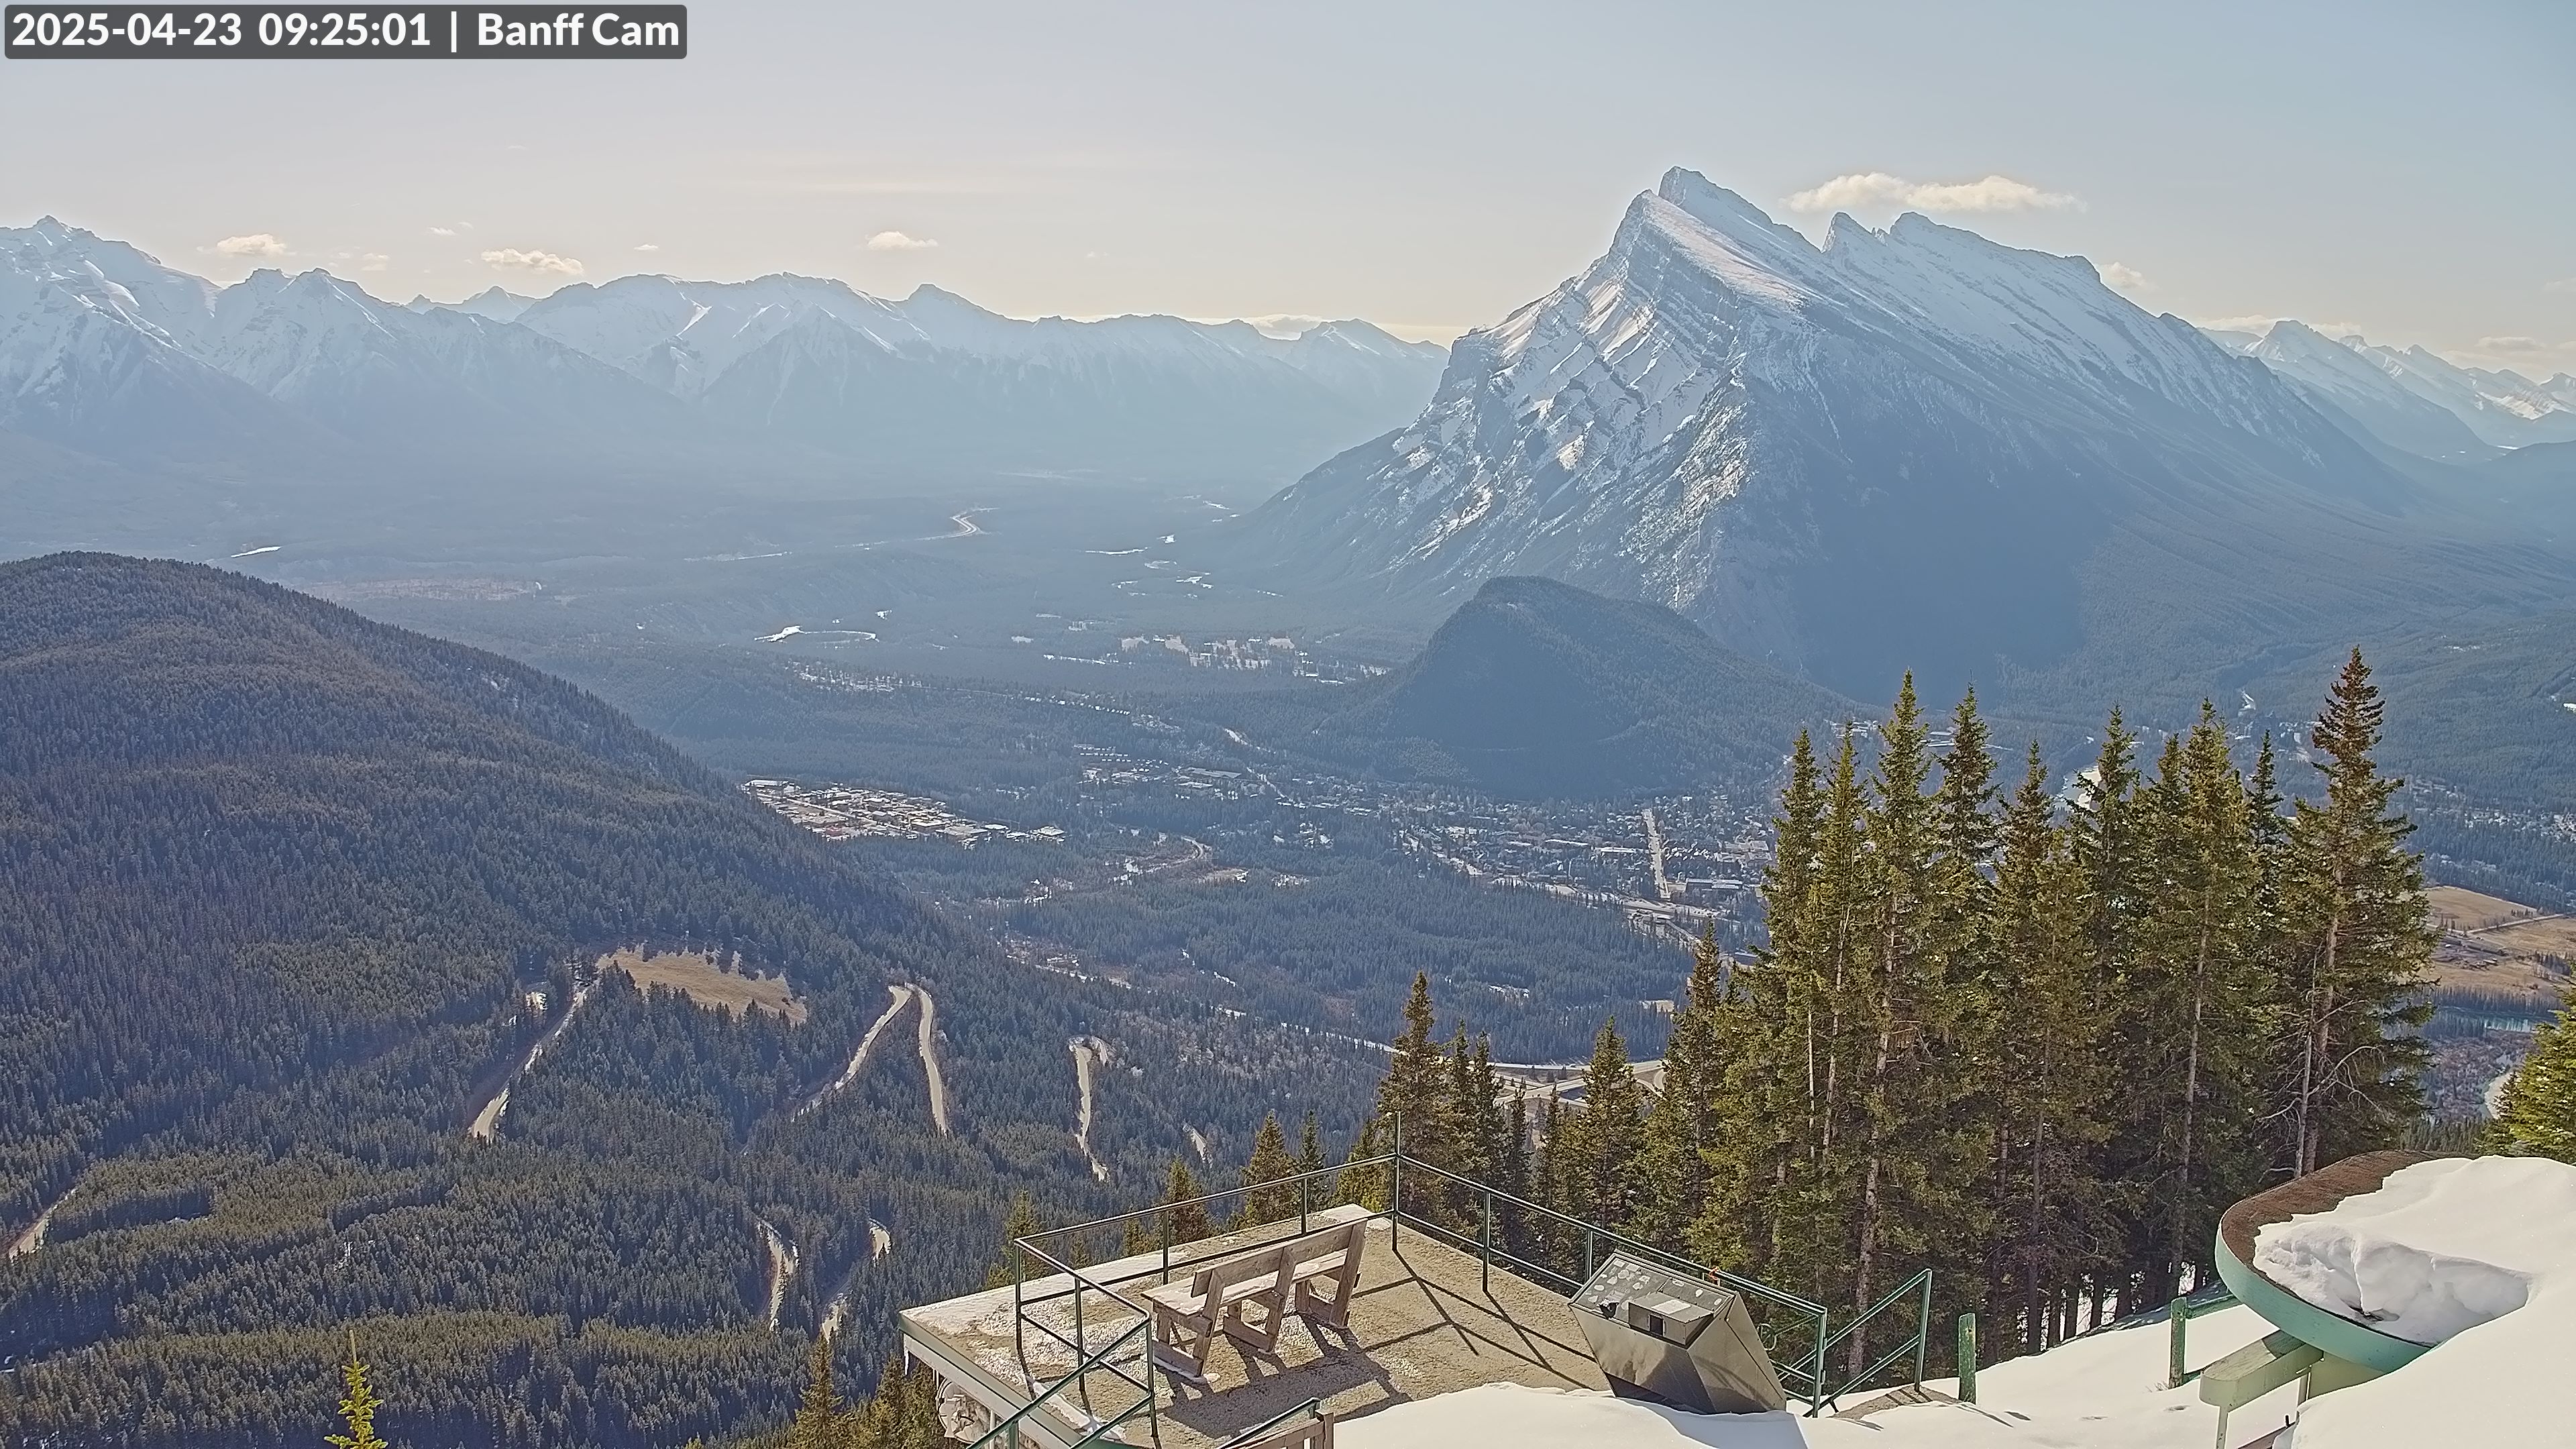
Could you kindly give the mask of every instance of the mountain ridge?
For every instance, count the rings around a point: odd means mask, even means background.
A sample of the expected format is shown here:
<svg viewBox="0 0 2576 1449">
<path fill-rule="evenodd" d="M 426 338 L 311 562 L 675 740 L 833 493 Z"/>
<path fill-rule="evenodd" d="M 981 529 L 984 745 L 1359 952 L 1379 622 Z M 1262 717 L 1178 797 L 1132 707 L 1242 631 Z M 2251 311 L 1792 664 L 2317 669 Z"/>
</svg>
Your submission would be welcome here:
<svg viewBox="0 0 2576 1449">
<path fill-rule="evenodd" d="M 1411 414 L 1430 389 L 1445 352 L 1351 320 L 1274 338 L 1247 323 L 1205 324 L 1167 317 L 1012 320 L 929 285 L 896 302 L 833 281 L 777 274 L 738 284 L 640 275 L 524 299 L 497 286 L 459 303 L 390 303 L 325 270 L 261 270 L 226 288 L 168 267 L 133 247 L 50 219 L 0 233 L 0 426 L 128 464 L 192 464 L 325 475 L 351 467 L 350 453 L 556 466 L 579 457 L 657 468 L 678 459 L 830 472 L 854 460 L 874 469 L 1028 469 L 1063 474 L 1284 477 Z M 820 316 L 851 328 L 882 356 L 828 360 L 778 339 Z M 864 382 L 906 401 L 854 430 L 830 408 Z M 699 404 L 730 370 L 765 352 L 767 360 L 713 406 Z M 1018 430 L 1032 397 L 1049 400 L 1048 421 Z M 816 398 L 818 412 L 790 416 L 796 397 Z"/>
</svg>

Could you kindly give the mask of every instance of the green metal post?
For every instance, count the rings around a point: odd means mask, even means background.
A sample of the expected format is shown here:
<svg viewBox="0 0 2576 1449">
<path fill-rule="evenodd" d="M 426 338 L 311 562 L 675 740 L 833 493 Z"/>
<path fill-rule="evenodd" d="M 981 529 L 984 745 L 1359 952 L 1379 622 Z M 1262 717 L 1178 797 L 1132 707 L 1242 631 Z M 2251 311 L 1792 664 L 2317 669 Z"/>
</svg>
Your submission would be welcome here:
<svg viewBox="0 0 2576 1449">
<path fill-rule="evenodd" d="M 1978 1357 L 1976 1316 L 1972 1311 L 1963 1313 L 1958 1317 L 1956 1355 L 1958 1370 L 1958 1398 L 1960 1402 L 1973 1405 L 1977 1402 L 1976 1379 Z"/>
<path fill-rule="evenodd" d="M 1490 1188 L 1483 1197 L 1483 1212 L 1480 1236 L 1481 1288 L 1487 1297 L 1491 1298 L 1490 1277 L 1492 1253 L 1493 1218 L 1494 1198 Z"/>
<path fill-rule="evenodd" d="M 1917 1315 L 1914 1346 L 1913 1383 L 1919 1387 L 1922 1382 L 1932 1303 L 1931 1280 L 1927 1269 L 1923 1275 Z"/>
<path fill-rule="evenodd" d="M 1386 1240 L 1392 1244 L 1396 1238 L 1396 1225 L 1404 1221 L 1404 1114 L 1396 1110 L 1396 1144 L 1386 1157 Z"/>
<path fill-rule="evenodd" d="M 2169 1375 L 2165 1385 L 2169 1388 L 2178 1387 L 2187 1382 L 2187 1325 L 2189 1317 L 2187 1297 L 2178 1295 L 2168 1306 L 2169 1327 L 2168 1340 Z"/>
</svg>

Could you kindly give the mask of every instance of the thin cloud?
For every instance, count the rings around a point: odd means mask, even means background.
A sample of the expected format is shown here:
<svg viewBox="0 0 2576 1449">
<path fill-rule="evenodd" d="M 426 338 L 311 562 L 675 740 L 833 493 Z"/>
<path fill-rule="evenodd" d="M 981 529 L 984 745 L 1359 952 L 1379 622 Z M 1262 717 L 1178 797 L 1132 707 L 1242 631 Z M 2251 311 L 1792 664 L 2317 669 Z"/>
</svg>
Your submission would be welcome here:
<svg viewBox="0 0 2576 1449">
<path fill-rule="evenodd" d="M 2543 291 L 2555 294 L 2576 294 L 2576 276 L 2546 283 Z"/>
<path fill-rule="evenodd" d="M 2123 292 L 2144 293 L 2155 291 L 2155 287 L 2151 280 L 2138 270 L 2118 261 L 2108 261 L 2099 268 L 2099 274 L 2106 285 Z"/>
<path fill-rule="evenodd" d="M 281 240 L 273 234 L 260 233 L 227 237 L 215 243 L 215 252 L 227 257 L 275 258 L 285 256 L 287 249 Z"/>
<path fill-rule="evenodd" d="M 504 248 L 482 251 L 478 258 L 483 264 L 500 270 L 525 272 L 536 275 L 580 277 L 586 269 L 581 261 L 567 256 L 540 251 Z"/>
<path fill-rule="evenodd" d="M 2081 208 L 2081 200 L 2070 193 L 2053 192 L 2007 176 L 1993 175 L 1967 182 L 1923 183 L 1881 172 L 1843 174 L 1788 197 L 1788 207 L 1801 213 L 1908 208 L 1927 212 L 1988 213 Z"/>
<path fill-rule="evenodd" d="M 360 271 L 365 272 L 382 272 L 387 270 L 390 258 L 385 254 L 369 252 L 360 257 Z"/>
<path fill-rule="evenodd" d="M 458 234 L 455 228 L 440 226 L 431 226 L 428 230 L 432 236 L 444 238 L 452 238 Z"/>
<path fill-rule="evenodd" d="M 652 253 L 657 252 L 662 248 L 657 244 L 651 243 L 637 244 L 633 250 L 639 253 Z"/>
<path fill-rule="evenodd" d="M 924 250 L 936 248 L 940 243 L 934 239 L 914 237 L 898 230 L 884 230 L 870 236 L 864 244 L 869 251 L 888 252 Z"/>
<path fill-rule="evenodd" d="M 2479 350 L 2492 353 L 2525 355 L 2551 352 L 2556 350 L 2555 346 L 2533 337 L 2516 335 L 2482 337 L 2479 342 Z"/>
</svg>

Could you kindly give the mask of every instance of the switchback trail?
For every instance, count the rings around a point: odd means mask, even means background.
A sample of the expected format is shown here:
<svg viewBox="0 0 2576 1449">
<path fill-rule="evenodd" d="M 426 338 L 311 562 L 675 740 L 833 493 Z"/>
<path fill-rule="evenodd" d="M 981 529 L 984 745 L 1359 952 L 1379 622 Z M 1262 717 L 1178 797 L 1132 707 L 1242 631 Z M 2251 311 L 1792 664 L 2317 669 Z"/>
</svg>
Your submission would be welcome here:
<svg viewBox="0 0 2576 1449">
<path fill-rule="evenodd" d="M 896 984 L 891 987 L 893 1001 L 864 1033 L 845 1069 L 836 1079 L 794 1110 L 790 1119 L 800 1118 L 818 1108 L 827 1100 L 845 1089 L 859 1076 L 879 1035 L 910 1003 L 915 993 L 914 988 L 906 984 Z"/>
<path fill-rule="evenodd" d="M 491 1141 L 506 1110 L 512 1085 L 533 1067 L 544 1051 L 558 1041 L 573 1022 L 595 987 L 596 982 L 576 987 L 561 1019 L 541 1035 L 491 1099 L 477 1113 L 467 1131 L 470 1139 Z"/>
</svg>

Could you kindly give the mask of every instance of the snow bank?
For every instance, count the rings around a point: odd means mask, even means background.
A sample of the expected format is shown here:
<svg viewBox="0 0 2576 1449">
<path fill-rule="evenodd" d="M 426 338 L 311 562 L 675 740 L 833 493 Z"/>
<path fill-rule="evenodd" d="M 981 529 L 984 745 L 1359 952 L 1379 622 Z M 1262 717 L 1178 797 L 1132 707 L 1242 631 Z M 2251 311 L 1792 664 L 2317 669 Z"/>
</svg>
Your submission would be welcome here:
<svg viewBox="0 0 2576 1449">
<path fill-rule="evenodd" d="M 1594 1393 L 1569 1393 L 1500 1383 L 1395 1406 L 1338 1425 L 1337 1440 L 1347 1449 L 1826 1449 L 2210 1449 L 2217 1411 L 2199 1402 L 2195 1388 L 2165 1389 L 2167 1330 L 2161 1322 L 2099 1334 L 1980 1372 L 1980 1404 L 1935 1403 L 1880 1411 L 1866 1419 L 1804 1419 L 1788 1414 L 1697 1416 Z M 2235 1308 L 2194 1321 L 2191 1331 L 2192 1360 L 2204 1363 L 2264 1335 L 2271 1328 L 2249 1309 Z M 2284 1390 L 2235 1414 L 2230 1432 L 2240 1443 L 2280 1425 L 2294 1408 L 2295 1391 Z"/>
<path fill-rule="evenodd" d="M 2399 1170 L 2378 1190 L 2258 1233 L 2255 1266 L 2320 1307 L 2372 1320 L 2386 1331 L 2439 1346 L 2393 1374 L 2318 1399 L 2301 1414 L 2297 1449 L 2415 1449 L 2419 1446 L 2474 1443 L 2481 1449 L 2565 1449 L 2576 1442 L 2564 1400 L 2564 1379 L 2576 1345 L 2576 1167 L 2542 1158 L 2442 1159 Z"/>
<path fill-rule="evenodd" d="M 2498 1202 L 2517 1203 L 2529 1185 L 2548 1175 L 2535 1159 L 2443 1159 L 2398 1171 L 2377 1190 L 2348 1199 L 2328 1212 L 2303 1215 L 2258 1230 L 2254 1268 L 2318 1307 L 2415 1343 L 2433 1345 L 2525 1306 L 2533 1280 L 2530 1268 L 2567 1249 L 2568 1218 L 2497 1211 Z"/>
</svg>

